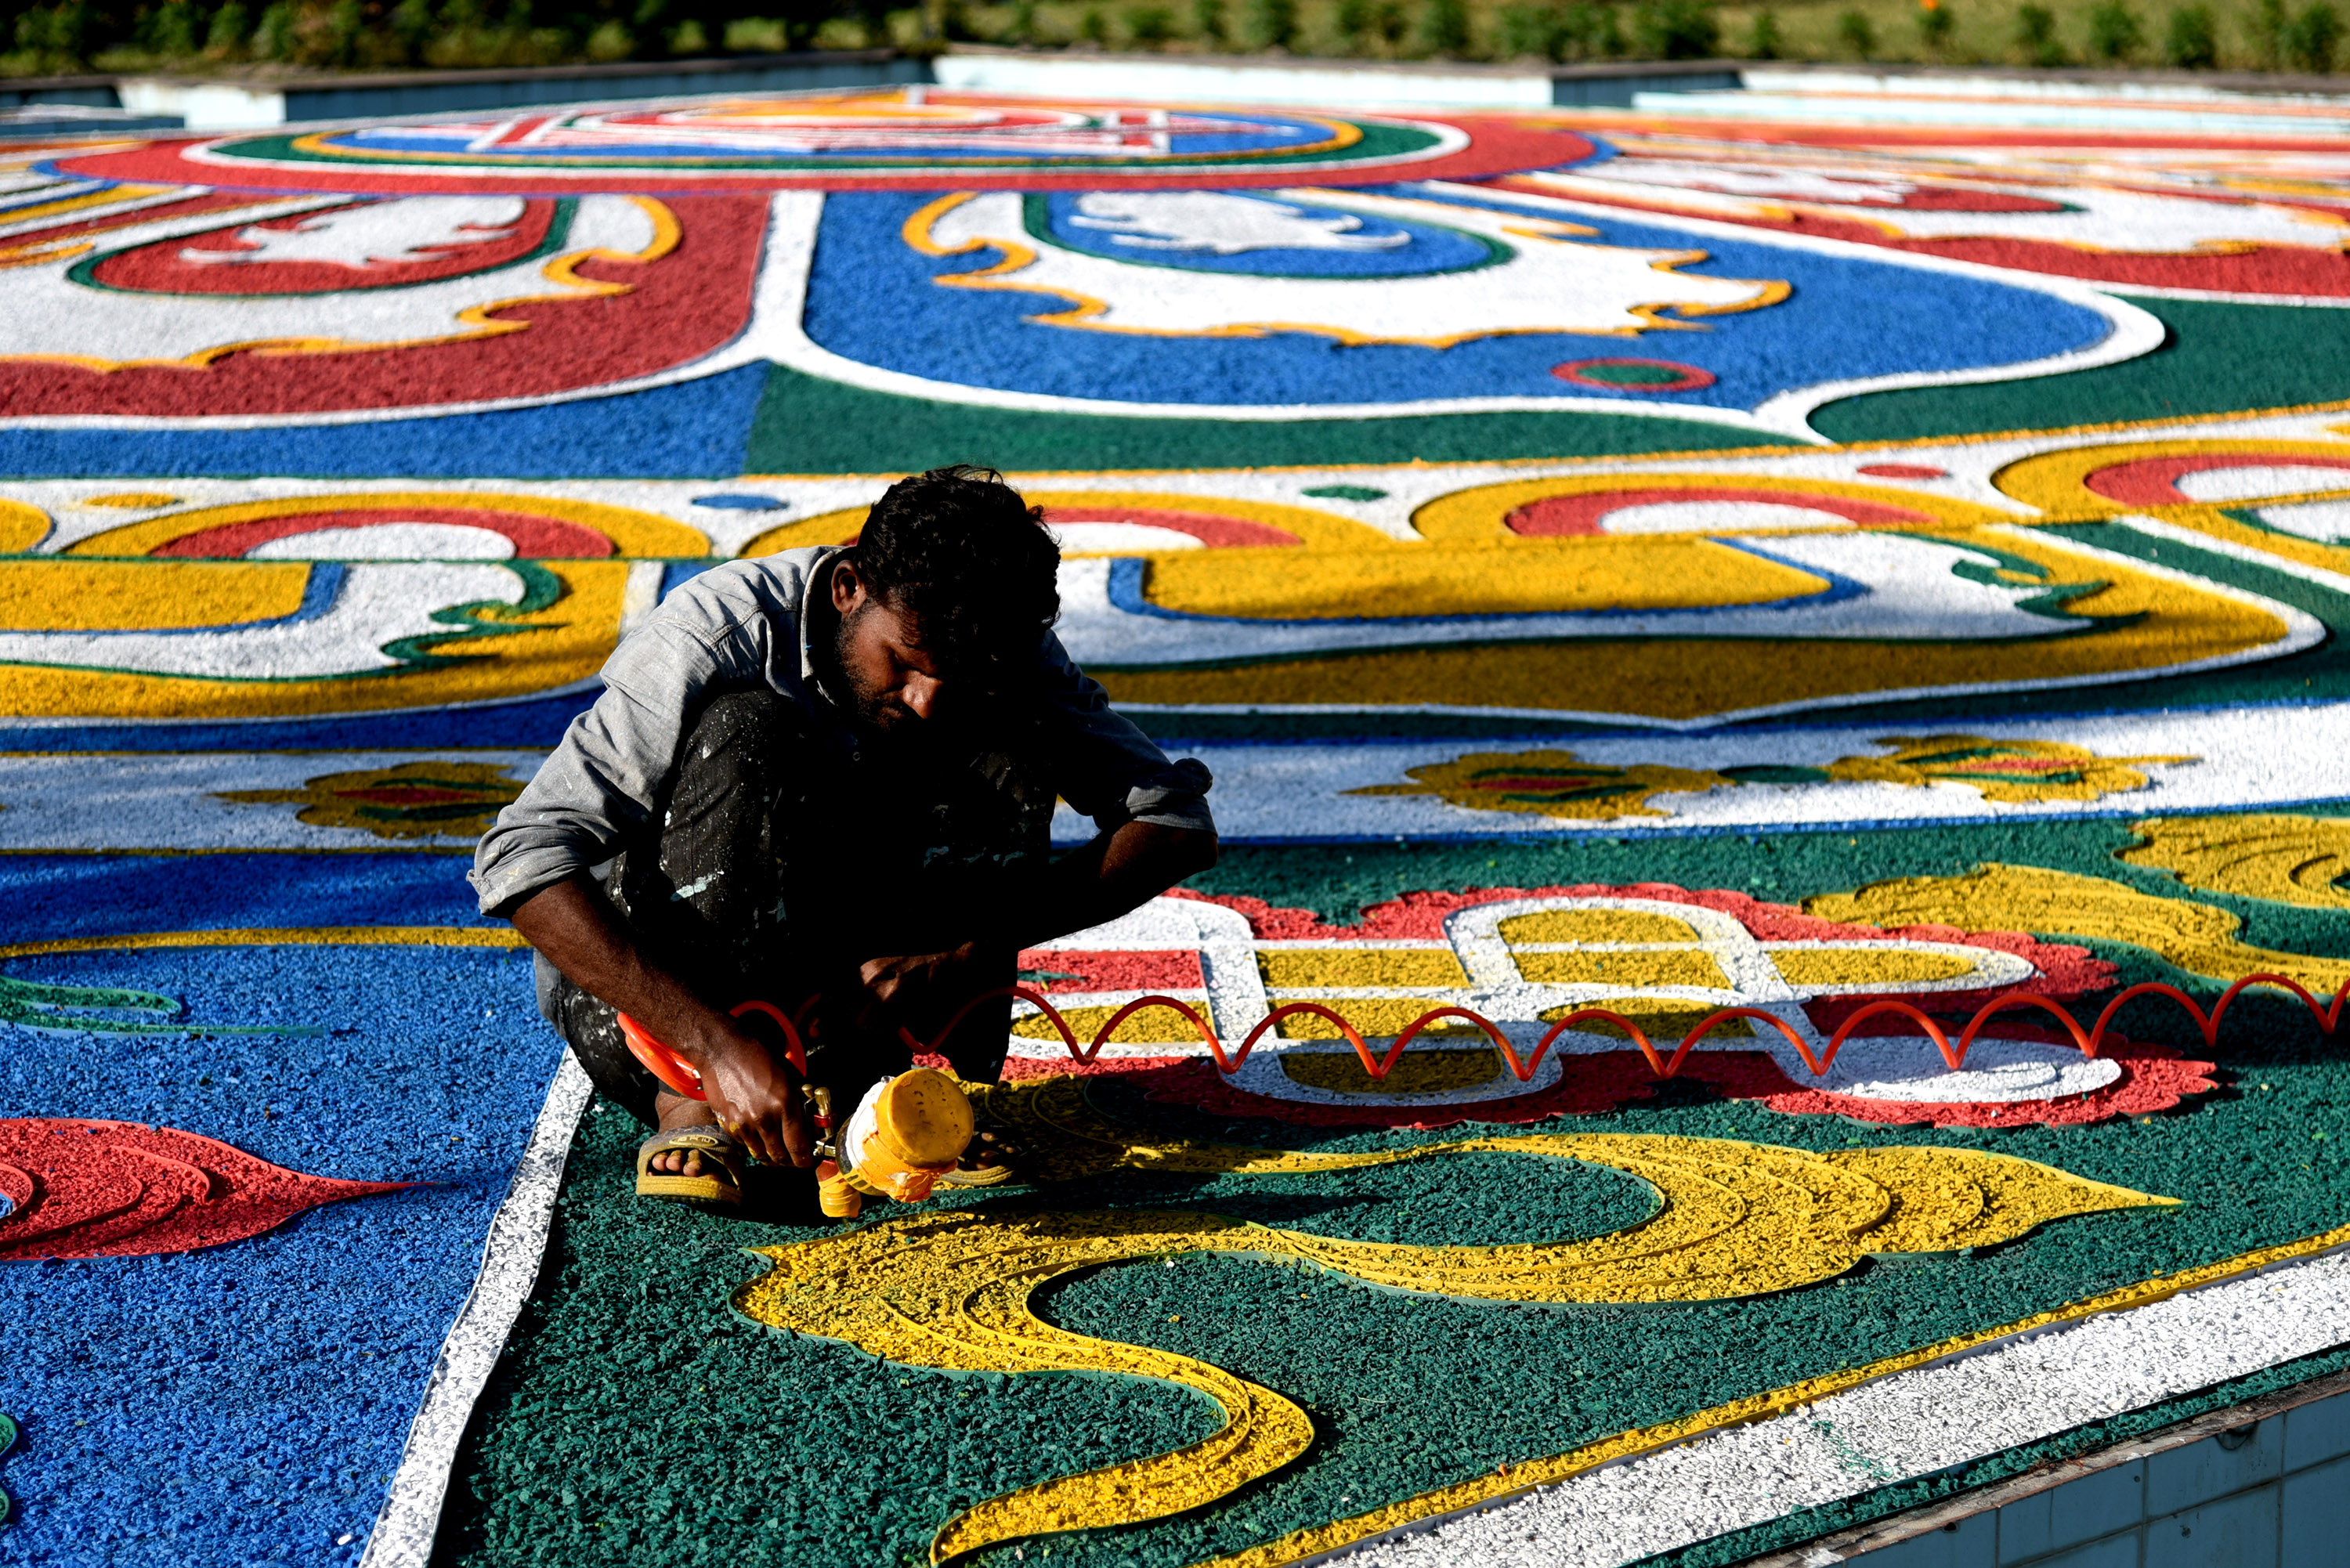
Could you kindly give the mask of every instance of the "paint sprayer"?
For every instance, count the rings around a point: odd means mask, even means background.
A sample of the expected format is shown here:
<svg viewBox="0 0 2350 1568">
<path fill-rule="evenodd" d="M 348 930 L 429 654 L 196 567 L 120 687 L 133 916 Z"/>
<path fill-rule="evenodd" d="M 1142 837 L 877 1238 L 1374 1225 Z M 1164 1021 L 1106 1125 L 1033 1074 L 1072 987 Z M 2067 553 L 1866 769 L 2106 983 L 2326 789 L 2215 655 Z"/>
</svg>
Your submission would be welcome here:
<svg viewBox="0 0 2350 1568">
<path fill-rule="evenodd" d="M 830 1088 L 806 1083 L 806 1060 L 798 1028 L 779 1008 L 754 1000 L 732 1009 L 733 1017 L 758 1012 L 779 1024 L 786 1043 L 785 1058 L 798 1073 L 818 1131 L 816 1175 L 821 1212 L 833 1219 L 855 1219 L 868 1196 L 913 1202 L 928 1198 L 939 1179 L 954 1170 L 975 1134 L 973 1113 L 958 1079 L 933 1068 L 917 1067 L 874 1083 L 843 1118 L 837 1118 Z M 698 1069 L 625 1013 L 617 1015 L 625 1041 L 635 1057 L 669 1089 L 692 1099 L 706 1100 Z"/>
</svg>

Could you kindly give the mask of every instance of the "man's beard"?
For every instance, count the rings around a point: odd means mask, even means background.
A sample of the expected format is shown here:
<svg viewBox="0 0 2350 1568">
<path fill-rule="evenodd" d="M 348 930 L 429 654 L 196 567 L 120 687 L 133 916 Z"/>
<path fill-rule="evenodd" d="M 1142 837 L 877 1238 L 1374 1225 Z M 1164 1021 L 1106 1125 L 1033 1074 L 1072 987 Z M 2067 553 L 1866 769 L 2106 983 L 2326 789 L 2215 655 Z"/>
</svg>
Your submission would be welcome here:
<svg viewBox="0 0 2350 1568">
<path fill-rule="evenodd" d="M 885 689 L 861 682 L 854 673 L 847 656 L 856 625 L 874 607 L 869 602 L 837 618 L 827 682 L 839 701 L 844 699 L 853 723 L 860 731 L 881 735 L 902 732 L 920 720 Z"/>
</svg>

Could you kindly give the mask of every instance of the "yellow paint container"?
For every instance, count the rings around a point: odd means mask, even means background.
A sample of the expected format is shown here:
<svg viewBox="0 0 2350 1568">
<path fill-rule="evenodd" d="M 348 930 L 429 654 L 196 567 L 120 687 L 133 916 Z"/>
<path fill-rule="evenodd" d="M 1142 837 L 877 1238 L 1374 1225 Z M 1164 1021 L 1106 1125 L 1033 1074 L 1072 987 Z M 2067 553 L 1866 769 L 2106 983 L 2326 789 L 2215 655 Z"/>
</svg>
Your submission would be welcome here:
<svg viewBox="0 0 2350 1568">
<path fill-rule="evenodd" d="M 855 1191 L 908 1201 L 926 1199 L 937 1179 L 952 1171 L 974 1136 L 974 1120 L 969 1102 L 956 1079 L 933 1068 L 917 1068 L 874 1085 L 852 1114 L 841 1137 L 839 1179 Z"/>
</svg>

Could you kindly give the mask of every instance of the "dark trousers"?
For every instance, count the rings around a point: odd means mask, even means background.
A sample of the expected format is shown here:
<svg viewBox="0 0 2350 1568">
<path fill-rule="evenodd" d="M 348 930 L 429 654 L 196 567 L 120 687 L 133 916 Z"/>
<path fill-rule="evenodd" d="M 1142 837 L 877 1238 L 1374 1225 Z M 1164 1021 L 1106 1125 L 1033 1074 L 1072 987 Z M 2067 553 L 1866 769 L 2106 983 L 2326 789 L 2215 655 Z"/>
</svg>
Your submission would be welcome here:
<svg viewBox="0 0 2350 1568">
<path fill-rule="evenodd" d="M 853 745 L 837 733 L 814 732 L 799 707 L 764 689 L 721 695 L 692 725 L 654 815 L 658 839 L 625 849 L 610 864 L 604 888 L 641 950 L 720 1009 L 759 999 L 795 1015 L 814 997 L 806 1024 L 810 1081 L 831 1088 L 837 1107 L 853 1104 L 872 1083 L 912 1065 L 899 1025 L 941 1052 L 966 1081 L 994 1083 L 1007 1046 L 1010 998 L 979 1003 L 941 1044 L 936 1036 L 964 1002 L 1014 980 L 1009 958 L 951 994 L 860 1023 L 857 966 L 872 958 L 938 952 L 996 930 L 1047 863 L 1053 797 L 1017 725 L 996 725 L 985 740 L 943 732 Z M 651 1127 L 657 1082 L 627 1048 L 613 1010 L 541 961 L 541 1006 L 603 1094 Z M 744 1023 L 781 1050 L 781 1035 L 754 1013 Z"/>
</svg>

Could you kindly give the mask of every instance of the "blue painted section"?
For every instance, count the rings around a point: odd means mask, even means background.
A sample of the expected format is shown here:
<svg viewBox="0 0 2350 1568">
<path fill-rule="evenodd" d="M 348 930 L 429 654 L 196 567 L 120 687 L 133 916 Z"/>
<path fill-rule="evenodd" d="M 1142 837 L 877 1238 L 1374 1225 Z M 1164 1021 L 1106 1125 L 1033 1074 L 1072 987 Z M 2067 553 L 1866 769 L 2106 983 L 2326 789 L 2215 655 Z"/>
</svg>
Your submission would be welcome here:
<svg viewBox="0 0 2350 1568">
<path fill-rule="evenodd" d="M 0 858 L 0 907 L 7 908 L 6 939 L 10 943 L 153 931 L 369 925 L 489 926 L 476 912 L 475 896 L 463 877 L 471 863 L 466 856 L 438 853 L 334 855 L 263 854 L 177 856 L 16 855 Z M 281 996 L 282 987 L 263 979 L 249 996 Z"/>
<path fill-rule="evenodd" d="M 899 231 L 925 195 L 863 192 L 834 195 L 826 202 L 804 321 L 813 340 L 849 359 L 951 384 L 1076 398 L 1170 403 L 1292 405 L 1377 403 L 1491 397 L 1616 400 L 1748 410 L 1798 385 L 1899 373 L 1960 371 L 2036 360 L 2102 342 L 2110 327 L 2100 313 L 2022 284 L 1937 272 L 1897 259 L 1841 255 L 1694 233 L 1665 223 L 1578 215 L 1596 244 L 1706 254 L 1679 270 L 1694 275 L 1787 281 L 1791 296 L 1779 305 L 1702 318 L 1703 330 L 1652 332 L 1637 338 L 1579 332 L 1488 336 L 1440 348 L 1405 344 L 1343 345 L 1324 335 L 1282 331 L 1259 337 L 1179 337 L 1092 331 L 1041 324 L 1028 318 L 1066 304 L 1056 295 L 936 286 L 934 279 L 997 264 L 997 251 L 928 256 L 905 244 Z M 1551 373 L 1563 361 L 1629 356 L 1685 362 L 1716 378 L 1711 385 L 1678 391 L 1570 384 Z M 1433 199 L 1421 186 L 1379 187 L 1393 195 Z M 1526 214 L 1499 200 L 1474 203 Z"/>
<path fill-rule="evenodd" d="M 10 1561 L 36 1564 L 356 1563 L 441 1347 L 474 1278 L 489 1223 L 511 1180 L 558 1060 L 558 1043 L 533 1010 L 527 955 L 463 948 L 286 947 L 60 955 L 9 961 L 14 979 L 151 991 L 182 1000 L 190 1022 L 303 1026 L 315 1035 L 101 1036 L 0 1026 L 0 1100 L 10 1116 L 114 1118 L 170 1127 L 219 1139 L 283 1167 L 329 1177 L 433 1184 L 325 1206 L 249 1240 L 183 1254 L 0 1264 L 0 1321 L 10 1323 L 5 1401 L 26 1438 L 6 1469 L 16 1513 L 5 1534 Z M 236 871 L 282 921 L 319 899 L 280 867 Z M 21 862 L 0 867 L 0 888 L 19 888 Z"/>
<path fill-rule="evenodd" d="M 679 587 L 714 567 L 727 564 L 723 561 L 711 559 L 670 562 L 665 567 L 660 596 L 663 600 Z"/>
<path fill-rule="evenodd" d="M 381 715 L 362 714 L 273 722 L 116 723 L 51 725 L 22 722 L 0 725 L 0 752 L 28 753 L 97 752 L 155 753 L 440 748 L 463 749 L 552 748 L 572 718 L 593 703 L 596 691 L 506 703 Z"/>
<path fill-rule="evenodd" d="M 691 504 L 708 509 L 763 512 L 788 509 L 789 504 L 776 497 L 754 493 L 737 493 L 711 494 L 693 498 Z"/>
<path fill-rule="evenodd" d="M 1489 264 L 1495 256 L 1492 248 L 1478 237 L 1432 223 L 1388 222 L 1255 193 L 1243 198 L 1321 223 L 1340 242 L 1361 248 L 1342 249 L 1265 247 L 1222 254 L 1212 249 L 1170 249 L 1170 235 L 1107 215 L 1100 209 L 1116 210 L 1118 192 L 1055 192 L 1043 198 L 1048 240 L 1066 248 L 1135 264 L 1247 275 L 1368 277 L 1419 275 L 1463 270 Z M 1089 214 L 1082 207 L 1090 199 L 1098 210 Z"/>
<path fill-rule="evenodd" d="M 651 390 L 487 413 L 247 429 L 90 428 L 0 430 L 0 477 L 178 477 L 730 478 L 743 472 L 752 422 L 769 369 L 762 363 Z"/>
</svg>

